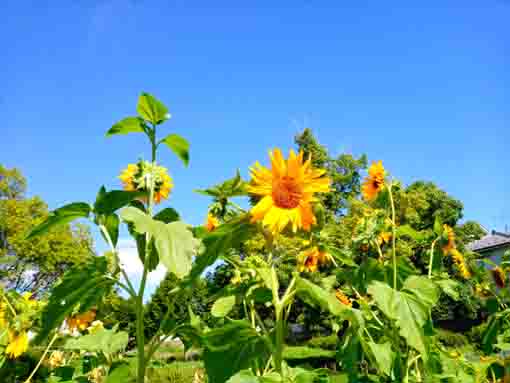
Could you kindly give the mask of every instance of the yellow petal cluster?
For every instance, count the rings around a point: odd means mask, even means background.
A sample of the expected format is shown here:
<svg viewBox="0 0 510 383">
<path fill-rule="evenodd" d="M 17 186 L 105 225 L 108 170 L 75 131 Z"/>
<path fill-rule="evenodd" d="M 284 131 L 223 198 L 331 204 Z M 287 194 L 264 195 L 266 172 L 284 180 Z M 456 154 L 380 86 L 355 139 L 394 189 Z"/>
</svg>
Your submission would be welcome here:
<svg viewBox="0 0 510 383">
<path fill-rule="evenodd" d="M 455 234 L 453 228 L 445 224 L 443 226 L 444 231 L 446 234 L 447 238 L 447 242 L 443 247 L 442 249 L 444 254 L 447 255 L 454 249 L 456 248 L 455 241 Z"/>
<path fill-rule="evenodd" d="M 208 232 L 211 232 L 215 230 L 219 225 L 220 224 L 218 219 L 213 215 L 210 213 L 208 213 L 206 221 L 204 226 Z"/>
<path fill-rule="evenodd" d="M 449 251 L 451 255 L 454 262 L 457 266 L 460 272 L 460 273 L 464 279 L 468 279 L 471 277 L 471 273 L 468 268 L 465 262 L 465 260 L 462 254 L 455 248 Z"/>
<path fill-rule="evenodd" d="M 8 344 L 5 351 L 8 356 L 12 358 L 16 358 L 20 356 L 25 353 L 28 348 L 28 344 L 29 342 L 28 338 L 28 334 L 24 331 L 18 333 L 11 330 L 9 330 L 8 335 Z"/>
<path fill-rule="evenodd" d="M 57 350 L 57 351 L 52 352 L 52 353 L 49 358 L 48 362 L 51 369 L 54 369 L 63 366 L 65 363 L 64 355 L 63 352 Z"/>
<path fill-rule="evenodd" d="M 76 329 L 82 331 L 86 330 L 88 328 L 90 323 L 94 320 L 96 315 L 95 311 L 91 310 L 91 311 L 76 315 L 67 319 L 67 324 L 70 330 L 72 331 Z"/>
<path fill-rule="evenodd" d="M 319 250 L 317 247 L 312 247 L 302 252 L 299 256 L 298 267 L 298 271 L 301 272 L 305 271 L 312 272 L 316 272 L 320 265 L 325 265 L 331 261 L 331 255 L 324 251 Z"/>
<path fill-rule="evenodd" d="M 368 174 L 364 181 L 362 185 L 362 195 L 365 200 L 370 201 L 374 199 L 383 188 L 384 186 L 385 170 L 382 164 L 382 160 L 378 162 L 373 162 L 369 169 Z"/>
<path fill-rule="evenodd" d="M 350 298 L 345 295 L 340 289 L 337 289 L 335 295 L 338 301 L 345 305 L 350 307 L 352 306 L 352 302 Z"/>
<path fill-rule="evenodd" d="M 153 198 L 156 203 L 160 203 L 163 199 L 167 199 L 173 186 L 172 180 L 168 173 L 166 168 L 151 163 L 146 161 L 140 161 L 136 164 L 128 164 L 127 168 L 122 171 L 119 178 L 121 180 L 126 191 L 142 191 L 149 192 L 150 182 L 150 177 L 154 176 L 154 196 Z"/>
<path fill-rule="evenodd" d="M 294 233 L 299 229 L 309 231 L 312 225 L 316 223 L 316 219 L 312 210 L 312 204 L 315 200 L 314 194 L 329 192 L 331 180 L 324 176 L 325 170 L 312 168 L 310 157 L 304 162 L 302 151 L 297 155 L 292 149 L 287 160 L 283 156 L 279 148 L 269 153 L 271 164 L 271 170 L 257 163 L 251 168 L 251 182 L 247 189 L 249 193 L 260 198 L 259 202 L 250 210 L 252 222 L 260 222 L 275 235 L 281 232 L 289 225 Z"/>
</svg>

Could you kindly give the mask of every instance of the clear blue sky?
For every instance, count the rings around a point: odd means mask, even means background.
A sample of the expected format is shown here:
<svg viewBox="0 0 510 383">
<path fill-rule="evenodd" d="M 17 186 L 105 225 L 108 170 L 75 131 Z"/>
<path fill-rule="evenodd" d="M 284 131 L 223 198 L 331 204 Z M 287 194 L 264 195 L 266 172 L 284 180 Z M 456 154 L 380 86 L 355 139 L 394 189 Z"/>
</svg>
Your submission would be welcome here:
<svg viewBox="0 0 510 383">
<path fill-rule="evenodd" d="M 381 2 L 303 1 L 209 2 L 128 0 L 82 1 L 40 1 L 2 0 L 1 5 L 0 112 L 2 116 L 0 163 L 21 168 L 28 178 L 30 193 L 40 195 L 53 208 L 75 200 L 92 201 L 100 184 L 119 188 L 116 176 L 127 163 L 148 155 L 146 144 L 136 135 L 106 139 L 103 134 L 116 120 L 135 113 L 136 98 L 142 90 L 153 93 L 167 104 L 174 118 L 164 126 L 165 132 L 176 132 L 188 138 L 192 145 L 190 169 L 186 169 L 168 152 L 161 159 L 170 168 L 176 187 L 169 204 L 177 208 L 189 223 L 202 223 L 209 200 L 191 192 L 233 175 L 238 166 L 247 177 L 247 167 L 257 160 L 267 161 L 267 149 L 277 146 L 289 149 L 294 135 L 305 126 L 311 127 L 332 152 L 367 153 L 370 160 L 382 159 L 391 173 L 406 183 L 419 179 L 432 180 L 465 203 L 465 218 L 478 220 L 487 227 L 501 229 L 510 222 L 510 174 L 508 156 L 510 142 L 510 1 L 430 1 L 420 7 L 408 1 Z"/>
</svg>

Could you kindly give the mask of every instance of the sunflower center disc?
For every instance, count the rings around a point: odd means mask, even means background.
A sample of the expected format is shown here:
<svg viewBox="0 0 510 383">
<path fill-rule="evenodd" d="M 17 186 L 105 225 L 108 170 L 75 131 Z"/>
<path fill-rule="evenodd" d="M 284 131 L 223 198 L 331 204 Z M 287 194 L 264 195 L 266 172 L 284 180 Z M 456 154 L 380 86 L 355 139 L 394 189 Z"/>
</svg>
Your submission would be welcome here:
<svg viewBox="0 0 510 383">
<path fill-rule="evenodd" d="M 290 177 L 283 177 L 273 181 L 272 190 L 272 198 L 275 205 L 281 208 L 290 209 L 297 207 L 302 197 L 302 193 L 301 186 L 297 183 L 295 179 Z"/>
</svg>

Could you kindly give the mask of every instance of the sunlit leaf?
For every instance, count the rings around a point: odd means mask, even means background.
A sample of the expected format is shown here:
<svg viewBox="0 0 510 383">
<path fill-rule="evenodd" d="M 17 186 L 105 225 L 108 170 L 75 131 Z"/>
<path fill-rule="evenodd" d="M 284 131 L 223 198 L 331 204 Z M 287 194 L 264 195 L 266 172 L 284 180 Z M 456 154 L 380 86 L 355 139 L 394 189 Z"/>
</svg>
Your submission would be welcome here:
<svg viewBox="0 0 510 383">
<path fill-rule="evenodd" d="M 186 167 L 189 163 L 189 146 L 190 148 L 189 142 L 178 134 L 170 134 L 159 142 L 164 144 L 177 155 L 179 159 L 183 162 Z"/>
<path fill-rule="evenodd" d="M 31 230 L 26 239 L 30 239 L 34 237 L 45 233 L 55 227 L 69 223 L 79 218 L 86 218 L 90 215 L 91 209 L 89 204 L 82 202 L 76 202 L 64 206 L 53 211 L 49 215 L 43 222 Z"/>
<path fill-rule="evenodd" d="M 137 111 L 141 117 L 152 124 L 157 125 L 166 120 L 170 118 L 167 107 L 163 103 L 150 94 L 146 93 L 142 93 L 138 100 Z"/>
<path fill-rule="evenodd" d="M 138 117 L 128 117 L 120 121 L 115 124 L 107 131 L 106 136 L 109 137 L 113 135 L 121 134 L 125 134 L 137 132 L 144 132 L 143 120 Z"/>
</svg>

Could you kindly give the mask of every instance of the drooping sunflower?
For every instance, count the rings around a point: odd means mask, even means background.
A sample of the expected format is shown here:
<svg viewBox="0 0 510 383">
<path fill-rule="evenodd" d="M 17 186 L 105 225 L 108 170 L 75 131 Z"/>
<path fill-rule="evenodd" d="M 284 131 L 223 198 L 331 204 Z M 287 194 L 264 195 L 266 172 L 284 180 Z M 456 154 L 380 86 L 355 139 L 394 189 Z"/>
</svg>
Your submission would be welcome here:
<svg viewBox="0 0 510 383">
<path fill-rule="evenodd" d="M 350 307 L 352 306 L 352 302 L 350 298 L 345 295 L 341 290 L 337 289 L 335 295 L 338 301 L 339 301 L 343 304 Z"/>
<path fill-rule="evenodd" d="M 327 264 L 333 260 L 330 254 L 314 246 L 301 252 L 298 258 L 298 271 L 301 272 L 305 271 L 312 272 L 316 272 L 319 266 Z"/>
<path fill-rule="evenodd" d="M 385 171 L 381 161 L 377 162 L 373 162 L 369 169 L 368 174 L 363 183 L 362 188 L 362 195 L 365 200 L 369 201 L 373 200 L 384 187 Z"/>
<path fill-rule="evenodd" d="M 302 151 L 297 156 L 292 149 L 287 160 L 283 158 L 282 153 L 278 148 L 269 153 L 271 161 L 271 169 L 264 167 L 258 162 L 250 169 L 252 178 L 247 190 L 252 194 L 262 198 L 250 211 L 252 223 L 260 221 L 275 235 L 281 232 L 290 224 L 293 232 L 302 229 L 309 231 L 311 227 L 316 221 L 312 208 L 312 203 L 316 200 L 313 194 L 329 192 L 331 180 L 324 175 L 325 169 L 314 169 L 311 164 L 311 157 L 304 161 Z"/>
<path fill-rule="evenodd" d="M 147 161 L 140 161 L 136 164 L 128 164 L 127 168 L 122 171 L 119 177 L 123 184 L 125 190 L 130 191 L 140 191 L 149 192 L 151 181 L 151 176 L 154 176 L 154 196 L 153 198 L 156 203 L 160 203 L 163 199 L 167 199 L 173 186 L 172 180 L 168 173 L 166 168 L 158 165 L 154 165 Z"/>
<path fill-rule="evenodd" d="M 454 262 L 457 266 L 460 272 L 460 273 L 464 279 L 468 279 L 471 277 L 471 273 L 468 268 L 465 262 L 464 256 L 455 248 L 454 248 L 450 250 L 450 253 Z"/>
<path fill-rule="evenodd" d="M 72 331 L 76 329 L 83 331 L 87 329 L 92 321 L 94 321 L 96 315 L 95 311 L 91 310 L 91 311 L 76 315 L 67 319 L 67 324 L 70 330 Z"/>
<path fill-rule="evenodd" d="M 204 226 L 208 232 L 211 232 L 215 230 L 219 225 L 220 224 L 218 219 L 213 215 L 210 213 L 208 213 L 206 221 Z"/>
<path fill-rule="evenodd" d="M 504 288 L 506 284 L 506 277 L 504 272 L 502 268 L 498 266 L 492 269 L 491 272 L 492 275 L 495 283 L 497 287 L 502 288 Z"/>
<path fill-rule="evenodd" d="M 16 358 L 20 356 L 25 353 L 28 348 L 28 344 L 29 342 L 28 338 L 28 334 L 24 331 L 17 333 L 11 330 L 8 333 L 8 343 L 7 347 L 5 351 L 8 356 L 12 358 Z"/>
<path fill-rule="evenodd" d="M 442 248 L 444 254 L 447 255 L 454 249 L 456 248 L 455 241 L 455 234 L 453 228 L 449 226 L 446 224 L 444 224 L 443 227 L 447 238 L 447 242 L 446 243 Z"/>
</svg>

